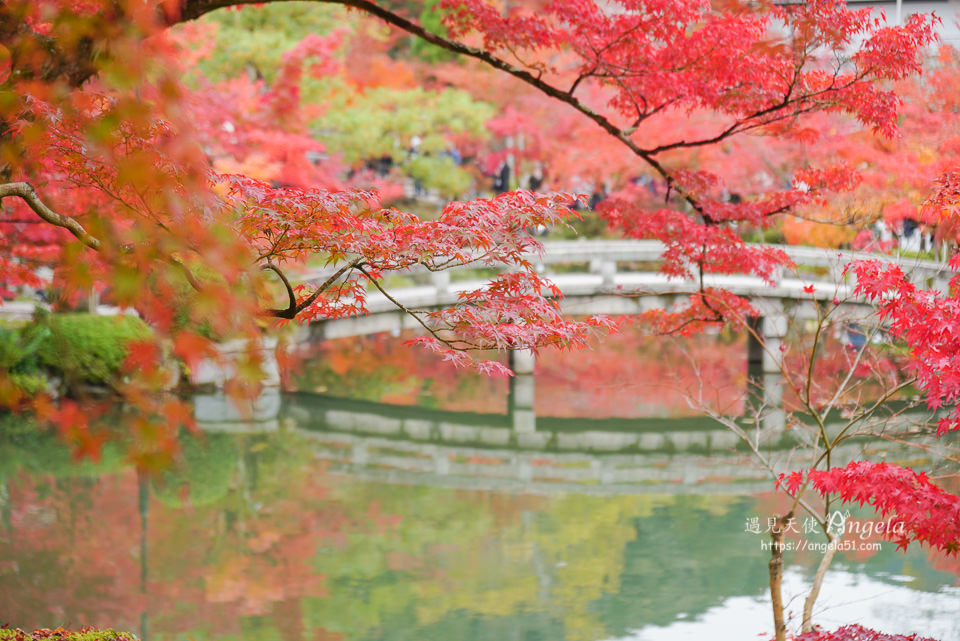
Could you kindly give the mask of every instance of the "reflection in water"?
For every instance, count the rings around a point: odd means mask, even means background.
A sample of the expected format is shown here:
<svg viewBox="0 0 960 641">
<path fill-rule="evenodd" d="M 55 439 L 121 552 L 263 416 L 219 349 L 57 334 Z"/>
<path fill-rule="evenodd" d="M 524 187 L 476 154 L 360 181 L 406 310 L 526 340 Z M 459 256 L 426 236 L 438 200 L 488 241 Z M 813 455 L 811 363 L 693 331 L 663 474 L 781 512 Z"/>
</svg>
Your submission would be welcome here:
<svg viewBox="0 0 960 641">
<path fill-rule="evenodd" d="M 912 577 L 875 577 L 862 574 L 838 564 L 829 574 L 819 598 L 815 618 L 824 629 L 833 629 L 853 622 L 889 633 L 911 634 L 938 639 L 960 639 L 960 624 L 955 615 L 960 596 L 960 587 L 946 587 L 936 592 L 921 592 L 902 585 L 892 585 L 891 580 L 910 581 Z M 761 598 L 738 596 L 729 598 L 698 616 L 680 616 L 678 621 L 663 626 L 648 625 L 619 637 L 616 641 L 701 641 L 706 638 L 728 641 L 769 637 L 770 604 Z M 802 602 L 810 579 L 797 570 L 788 570 L 784 577 L 784 593 L 787 599 L 796 594 L 795 602 Z"/>
<path fill-rule="evenodd" d="M 792 386 L 782 390 L 779 372 L 762 370 L 763 351 L 743 333 L 727 331 L 683 337 L 648 336 L 641 327 L 631 325 L 587 349 L 571 351 L 544 350 L 537 355 L 533 407 L 538 417 L 597 418 L 635 418 L 701 416 L 706 411 L 738 417 L 748 409 L 750 394 L 759 390 L 748 382 L 748 361 L 756 369 L 749 374 L 762 384 L 764 398 L 788 409 L 799 407 Z M 439 360 L 437 355 L 403 345 L 413 334 L 396 337 L 386 334 L 302 344 L 290 360 L 286 379 L 291 389 L 344 398 L 451 411 L 504 414 L 512 401 L 510 384 Z M 844 340 L 845 334 L 819 336 L 816 365 L 811 369 L 807 360 L 814 334 L 792 326 L 783 341 L 784 368 L 800 381 L 812 370 L 810 396 L 815 405 L 832 399 L 840 382 L 852 368 L 855 375 L 847 382 L 849 390 L 835 399 L 841 406 L 878 398 L 900 380 L 898 356 L 882 345 L 867 345 L 861 353 Z"/>
<path fill-rule="evenodd" d="M 574 351 L 544 350 L 537 356 L 535 410 L 539 416 L 589 418 L 694 416 L 704 407 L 725 414 L 742 414 L 747 371 L 746 337 L 742 334 L 699 335 L 682 339 L 647 336 L 637 327 L 629 326 L 619 333 L 587 349 Z M 328 395 L 400 405 L 416 405 L 427 408 L 484 413 L 505 413 L 510 389 L 504 379 L 494 379 L 442 362 L 432 353 L 403 346 L 403 337 L 378 334 L 303 345 L 291 362 L 289 379 L 293 388 Z"/>
<path fill-rule="evenodd" d="M 75 465 L 59 441 L 24 429 L 0 433 L 0 622 L 22 627 L 93 624 L 137 631 L 145 641 L 373 641 L 681 639 L 742 639 L 770 629 L 764 537 L 746 532 L 745 523 L 780 509 L 765 473 L 747 464 L 732 433 L 698 414 L 705 407 L 732 417 L 744 412 L 748 351 L 743 337 L 730 334 L 670 341 L 629 331 L 589 352 L 547 353 L 536 362 L 536 375 L 498 381 L 453 368 L 386 335 L 328 343 L 308 349 L 287 375 L 301 393 L 264 395 L 249 412 L 239 412 L 218 394 L 196 397 L 195 413 L 206 434 L 184 438 L 181 466 L 158 478 L 137 476 L 118 447 L 107 447 L 100 462 Z M 840 554 L 821 597 L 825 623 L 853 621 L 960 641 L 953 615 L 959 603 L 956 562 L 915 548 L 903 555 L 885 543 L 881 549 Z M 891 443 L 851 439 L 833 452 L 834 465 L 869 452 L 888 461 L 918 464 L 916 451 Z M 786 466 L 796 430 L 768 429 L 763 422 L 763 444 L 774 466 Z M 820 557 L 810 551 L 791 555 L 786 591 L 801 592 Z M 817 381 L 838 377 L 853 355 L 841 344 L 825 344 Z"/>
<path fill-rule="evenodd" d="M 756 464 L 736 434 L 713 419 L 698 417 L 663 419 L 577 419 L 540 417 L 525 409 L 525 420 L 518 426 L 513 405 L 507 415 L 446 412 L 301 394 L 283 396 L 278 393 L 261 404 L 261 421 L 257 426 L 216 419 L 231 406 L 223 396 L 197 396 L 197 417 L 206 430 L 277 429 L 280 424 L 316 442 L 316 457 L 336 463 L 340 469 L 362 478 L 480 488 L 508 488 L 526 492 L 575 491 L 593 493 L 746 493 L 769 490 L 772 476 Z M 923 466 L 916 448 L 896 441 L 860 437 L 848 439 L 834 448 L 831 460 L 838 466 L 868 456 L 880 456 L 889 462 Z M 763 429 L 758 432 L 768 463 L 778 473 L 794 470 L 797 440 L 803 437 L 803 430 Z M 901 413 L 900 420 L 926 420 L 925 413 Z M 828 421 L 824 428 L 833 435 L 845 424 Z"/>
<path fill-rule="evenodd" d="M 342 466 L 328 455 L 337 441 L 318 440 L 319 426 L 301 427 L 282 411 L 266 433 L 211 433 L 185 443 L 183 467 L 144 484 L 116 451 L 108 449 L 101 463 L 70 466 L 68 453 L 54 439 L 30 434 L 0 439 L 0 510 L 0 598 L 5 622 L 21 627 L 96 624 L 135 630 L 150 641 L 218 639 L 484 641 L 506 639 L 580 640 L 685 638 L 709 624 L 712 637 L 741 639 L 754 630 L 769 630 L 765 601 L 766 559 L 758 536 L 743 531 L 746 520 L 774 509 L 773 497 L 698 492 L 699 485 L 646 481 L 643 491 L 606 495 L 465 489 L 466 467 L 411 476 L 390 475 L 385 458 Z M 950 627 L 960 596 L 952 586 L 956 576 L 933 569 L 923 549 L 901 554 L 885 543 L 880 551 L 843 557 L 827 589 L 840 597 L 885 591 L 880 600 L 830 612 L 842 621 L 860 617 L 868 606 L 885 629 L 934 630 L 943 640 L 960 638 Z M 795 555 L 790 585 L 809 580 L 817 556 Z M 420 443 L 424 458 L 443 444 Z M 730 613 L 743 613 L 749 620 L 729 620 Z M 564 459 L 576 470 L 580 459 Z"/>
</svg>

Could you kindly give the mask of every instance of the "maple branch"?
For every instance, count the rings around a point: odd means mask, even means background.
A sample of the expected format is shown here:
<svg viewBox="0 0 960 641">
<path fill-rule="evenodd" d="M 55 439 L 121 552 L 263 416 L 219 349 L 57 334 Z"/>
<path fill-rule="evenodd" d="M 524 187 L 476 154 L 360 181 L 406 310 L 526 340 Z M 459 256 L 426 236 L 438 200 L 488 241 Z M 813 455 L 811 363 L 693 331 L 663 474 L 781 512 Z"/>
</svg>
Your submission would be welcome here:
<svg viewBox="0 0 960 641">
<path fill-rule="evenodd" d="M 723 322 L 723 317 L 711 304 L 708 297 L 705 295 L 704 280 L 704 270 L 707 253 L 707 247 L 705 242 L 701 247 L 701 258 L 697 260 L 698 270 L 698 291 L 702 300 L 707 308 L 714 316 L 713 321 Z"/>
<path fill-rule="evenodd" d="M 274 263 L 268 263 L 260 269 L 272 271 L 280 278 L 288 295 L 289 303 L 287 309 L 266 309 L 263 314 L 273 317 L 291 320 L 316 301 L 322 293 L 328 289 L 340 278 L 350 270 L 356 268 L 362 271 L 362 259 L 358 258 L 342 267 L 316 288 L 312 294 L 298 304 L 296 300 L 296 296 L 289 280 L 283 272 Z"/>
<path fill-rule="evenodd" d="M 919 442 L 914 438 L 909 440 L 893 435 L 881 433 L 876 436 L 885 441 L 919 449 L 928 454 L 939 457 L 945 462 L 949 462 L 955 464 L 960 464 L 960 457 L 944 447 L 936 448 L 928 444 Z M 915 425 L 916 426 L 924 426 L 931 430 L 930 423 Z M 945 477 L 950 478 L 955 476 L 949 472 Z M 942 478 L 931 474 L 929 478 Z M 906 434 L 910 435 L 912 433 L 908 432 Z"/>
<path fill-rule="evenodd" d="M 289 280 L 282 270 L 281 270 L 274 264 L 269 262 L 261 267 L 261 270 L 274 272 L 280 279 L 285 288 L 288 298 L 288 308 L 285 310 L 270 310 L 271 312 L 282 311 L 286 311 L 288 312 L 296 309 L 297 303 L 296 295 Z"/>
<path fill-rule="evenodd" d="M 574 81 L 566 93 L 572 97 L 576 89 L 581 82 L 588 77 L 593 76 L 596 70 L 596 65 L 591 70 L 580 74 Z"/>
<path fill-rule="evenodd" d="M 820 306 L 817 306 L 817 322 L 810 354 L 804 395 L 801 399 L 808 411 L 817 422 L 819 430 L 819 438 L 822 438 L 827 451 L 827 464 L 829 468 L 830 454 L 831 450 L 824 420 L 827 413 L 822 417 L 811 402 L 811 388 L 814 378 L 814 369 L 821 336 L 823 332 L 827 318 L 832 310 L 827 310 L 826 314 L 821 314 Z M 838 396 L 843 386 L 837 390 Z M 844 380 L 844 385 L 849 379 Z M 852 373 L 853 367 L 849 371 Z"/>
<path fill-rule="evenodd" d="M 630 136 L 635 128 L 625 130 L 572 95 L 570 91 L 559 88 L 543 80 L 541 74 L 535 75 L 500 58 L 487 51 L 466 45 L 433 33 L 408 19 L 369 0 L 310 0 L 322 4 L 335 4 L 354 8 L 374 16 L 396 27 L 429 43 L 453 53 L 473 58 L 510 75 L 533 87 L 550 97 L 569 105 L 594 122 L 654 169 L 668 185 L 677 191 L 696 212 L 711 222 L 717 222 L 706 213 L 697 198 L 681 187 L 671 173 L 654 158 L 654 153 L 639 146 Z M 259 4 L 260 0 L 182 0 L 181 12 L 170 24 L 199 17 L 218 8 L 252 4 Z"/>
<path fill-rule="evenodd" d="M 429 325 L 421 318 L 422 312 L 408 308 L 387 292 L 373 276 L 361 266 L 357 268 L 381 294 L 401 311 L 416 320 L 421 327 L 437 340 L 451 349 L 458 350 L 481 349 L 480 345 L 461 340 L 452 341 L 441 336 L 437 330 Z"/>
<path fill-rule="evenodd" d="M 94 251 L 101 251 L 103 244 L 99 239 L 93 236 L 74 218 L 55 212 L 43 203 L 32 186 L 25 182 L 14 182 L 0 185 L 0 201 L 6 197 L 19 197 L 44 221 L 55 226 L 66 229 L 83 244 Z M 166 256 L 167 261 L 179 269 L 191 287 L 197 291 L 201 291 L 202 287 L 190 270 L 182 261 L 173 256 Z M 5 223 L 18 222 L 36 224 L 41 221 L 17 220 L 6 220 Z M 125 253 L 129 252 L 130 247 L 124 246 L 120 248 Z"/>
<path fill-rule="evenodd" d="M 837 388 L 834 395 L 823 410 L 824 417 L 827 417 L 839 399 L 844 389 L 846 389 L 866 352 L 866 344 L 871 343 L 879 331 L 879 326 L 875 326 L 869 336 L 865 336 L 865 345 L 857 353 L 853 363 L 847 368 L 847 372 L 844 379 Z M 824 319 L 828 317 L 832 310 L 827 310 Z M 818 315 L 820 313 L 818 308 Z"/>
<path fill-rule="evenodd" d="M 37 79 L 48 82 L 63 78 L 72 86 L 78 87 L 99 72 L 95 62 L 96 54 L 94 40 L 87 36 L 77 38 L 66 44 L 49 35 L 39 33 L 30 28 L 19 13 L 11 9 L 7 2 L 0 2 L 0 41 L 8 48 L 10 57 L 11 79 L 22 80 Z"/>
<path fill-rule="evenodd" d="M 103 246 L 101 241 L 92 235 L 75 219 L 56 212 L 43 203 L 32 186 L 25 182 L 0 184 L 0 201 L 6 197 L 19 197 L 41 218 L 48 223 L 67 230 L 87 247 L 99 252 Z M 288 319 L 292 319 L 318 298 L 321 293 L 327 289 L 348 270 L 360 264 L 360 259 L 346 265 L 327 280 L 309 297 L 298 305 L 290 282 L 284 273 L 270 262 L 262 268 L 276 273 L 283 283 L 290 299 L 290 304 L 287 309 L 280 310 L 274 309 L 267 310 L 267 315 Z M 202 287 L 186 264 L 174 256 L 168 256 L 166 260 L 179 269 L 192 288 L 197 291 L 201 291 Z"/>
<path fill-rule="evenodd" d="M 705 413 L 714 420 L 729 429 L 748 446 L 751 451 L 770 475 L 775 482 L 780 475 L 768 458 L 761 450 L 759 440 L 755 441 L 746 432 L 735 420 L 717 413 L 709 409 L 704 409 Z M 799 496 L 793 509 L 798 505 L 803 509 L 823 527 L 826 522 L 811 504 Z M 753 419 L 758 426 L 762 420 L 758 411 Z"/>
<path fill-rule="evenodd" d="M 847 425 L 840 431 L 830 444 L 830 448 L 834 447 L 842 440 L 850 436 L 855 436 L 856 433 L 848 435 L 847 433 L 856 424 L 867 419 L 876 413 L 883 405 L 891 400 L 901 391 L 912 385 L 916 382 L 916 377 L 912 377 L 902 381 L 892 388 L 884 392 L 879 399 L 875 401 L 873 405 L 864 409 L 849 420 Z M 897 413 L 901 413 L 905 410 L 901 410 Z"/>
<path fill-rule="evenodd" d="M 86 230 L 78 221 L 70 217 L 55 212 L 42 202 L 33 187 L 29 183 L 23 182 L 0 184 L 0 202 L 4 198 L 10 196 L 20 197 L 39 217 L 52 225 L 66 229 L 86 246 L 97 251 L 101 249 L 102 245 L 101 241 L 90 234 Z"/>
<path fill-rule="evenodd" d="M 706 146 L 715 144 L 731 136 L 753 130 L 789 118 L 827 107 L 833 102 L 816 102 L 816 97 L 849 88 L 867 77 L 873 70 L 865 70 L 855 75 L 843 85 L 836 85 L 836 73 L 830 85 L 815 92 L 792 97 L 796 83 L 799 79 L 799 68 L 783 99 L 778 103 L 744 116 L 714 136 L 692 141 L 680 141 L 642 150 L 644 154 L 657 155 L 670 150 Z M 794 105 L 794 109 L 783 113 L 776 113 Z M 810 103 L 805 107 L 802 103 Z"/>
<path fill-rule="evenodd" d="M 810 590 L 804 602 L 801 629 L 801 633 L 808 633 L 813 631 L 812 618 L 814 605 L 818 597 L 827 571 L 835 555 L 842 537 L 842 531 L 834 537 L 825 527 L 825 534 L 828 544 L 827 549 L 820 561 Z"/>
<path fill-rule="evenodd" d="M 203 287 L 193 274 L 189 267 L 179 259 L 174 256 L 168 256 L 167 259 L 171 264 L 178 268 L 188 283 L 194 290 L 198 292 L 202 291 Z"/>
</svg>

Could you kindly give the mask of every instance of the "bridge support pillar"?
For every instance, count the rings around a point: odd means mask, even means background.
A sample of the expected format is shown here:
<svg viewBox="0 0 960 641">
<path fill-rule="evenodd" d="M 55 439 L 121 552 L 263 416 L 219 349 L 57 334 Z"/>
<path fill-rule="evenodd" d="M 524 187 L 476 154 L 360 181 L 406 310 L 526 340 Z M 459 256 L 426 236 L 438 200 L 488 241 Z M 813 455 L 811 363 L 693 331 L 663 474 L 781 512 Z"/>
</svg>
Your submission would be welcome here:
<svg viewBox="0 0 960 641">
<path fill-rule="evenodd" d="M 451 280 L 451 274 L 447 271 L 430 272 L 430 280 L 436 291 L 438 299 L 443 298 L 449 291 Z"/>
<path fill-rule="evenodd" d="M 509 410 L 514 431 L 528 433 L 536 431 L 536 418 L 534 412 L 535 384 L 534 380 L 535 356 L 530 350 L 510 351 L 510 366 L 516 375 L 510 379 L 509 400 Z"/>
<path fill-rule="evenodd" d="M 518 456 L 513 460 L 516 472 L 517 480 L 524 482 L 531 482 L 533 475 L 533 469 L 530 461 L 527 457 Z"/>
<path fill-rule="evenodd" d="M 780 300 L 768 300 L 756 306 L 762 310 L 763 316 L 751 320 L 752 332 L 748 334 L 748 376 L 754 385 L 758 385 L 764 409 L 762 422 L 765 429 L 779 431 L 785 427 L 785 413 L 783 407 L 782 345 L 787 332 L 787 318 Z"/>
<path fill-rule="evenodd" d="M 591 273 L 600 274 L 602 278 L 602 286 L 606 289 L 613 289 L 615 286 L 615 278 L 617 270 L 617 265 L 615 261 L 599 259 L 591 259 L 589 268 Z"/>
<path fill-rule="evenodd" d="M 227 381 L 237 373 L 238 366 L 246 362 L 251 356 L 248 352 L 252 349 L 256 352 L 263 375 L 260 384 L 265 387 L 278 387 L 280 383 L 279 363 L 276 354 L 278 340 L 274 337 L 264 337 L 259 344 L 252 348 L 246 339 L 234 339 L 216 345 L 221 359 L 204 358 L 190 371 L 190 383 L 196 386 L 211 385 L 222 389 Z"/>
<path fill-rule="evenodd" d="M 435 473 L 440 476 L 446 476 L 450 474 L 450 458 L 444 451 L 437 447 L 433 452 L 433 459 L 435 467 Z"/>
<path fill-rule="evenodd" d="M 513 372 L 518 375 L 533 374 L 535 369 L 536 359 L 534 353 L 530 350 L 525 349 L 523 350 L 514 350 L 509 352 L 509 365 Z"/>
<path fill-rule="evenodd" d="M 354 444 L 352 450 L 352 462 L 358 466 L 366 466 L 369 460 L 369 454 L 366 443 L 361 441 Z"/>
</svg>

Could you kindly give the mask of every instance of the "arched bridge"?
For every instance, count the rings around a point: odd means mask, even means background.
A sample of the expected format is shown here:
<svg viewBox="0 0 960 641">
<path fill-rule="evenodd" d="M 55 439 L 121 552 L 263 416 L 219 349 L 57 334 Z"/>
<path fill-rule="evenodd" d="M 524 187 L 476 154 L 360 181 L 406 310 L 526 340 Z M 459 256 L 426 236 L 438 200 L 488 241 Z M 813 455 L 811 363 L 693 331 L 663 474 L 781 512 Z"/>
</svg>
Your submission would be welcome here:
<svg viewBox="0 0 960 641">
<path fill-rule="evenodd" d="M 841 308 L 832 318 L 851 320 L 864 318 L 872 312 L 872 307 L 855 294 L 854 276 L 844 270 L 850 263 L 863 260 L 876 260 L 900 266 L 916 284 L 945 291 L 952 273 L 944 263 L 883 255 L 795 246 L 764 245 L 768 248 L 783 250 L 796 266 L 791 272 L 783 271 L 772 285 L 753 275 L 706 275 L 703 285 L 725 289 L 749 300 L 759 314 L 748 342 L 748 361 L 752 376 L 762 381 L 764 401 L 772 408 L 780 408 L 782 395 L 781 348 L 790 321 L 799 322 L 820 317 L 820 304 L 839 299 Z M 653 309 L 670 309 L 699 288 L 699 282 L 668 277 L 659 272 L 664 246 L 657 241 L 585 240 L 545 242 L 543 255 L 527 257 L 558 286 L 564 297 L 560 307 L 569 315 L 634 315 Z M 392 298 L 409 309 L 431 309 L 456 303 L 459 292 L 480 288 L 493 273 L 462 267 L 440 272 L 410 270 L 402 275 L 403 282 L 387 283 Z M 367 303 L 369 315 L 316 322 L 299 329 L 296 343 L 418 328 L 418 324 L 380 292 L 369 292 Z M 518 376 L 515 390 L 520 406 L 513 414 L 515 430 L 532 431 L 533 384 L 534 358 L 529 352 L 516 352 L 511 360 L 511 367 Z M 784 411 L 776 409 L 770 411 L 764 423 L 772 429 L 783 428 Z M 302 279 L 317 282 L 327 279 L 328 273 L 319 271 Z"/>
<path fill-rule="evenodd" d="M 571 241 L 551 241 L 544 243 L 543 256 L 531 255 L 527 258 L 555 283 L 563 294 L 562 308 L 565 313 L 579 315 L 609 314 L 627 315 L 668 308 L 699 287 L 699 282 L 668 277 L 659 272 L 664 245 L 656 241 L 582 239 Z M 944 263 L 865 253 L 784 245 L 762 245 L 784 251 L 797 266 L 792 272 L 783 271 L 773 286 L 752 275 L 706 275 L 704 285 L 725 289 L 748 299 L 766 316 L 781 316 L 784 301 L 793 301 L 790 317 L 799 320 L 816 317 L 816 301 L 842 300 L 849 307 L 864 307 L 865 301 L 854 296 L 853 275 L 843 273 L 846 266 L 858 260 L 876 260 L 899 265 L 916 283 L 945 291 L 951 273 Z M 475 265 L 438 272 L 414 269 L 399 274 L 403 283 L 394 283 L 388 291 L 397 301 L 410 309 L 433 309 L 455 303 L 460 292 L 481 287 L 494 272 Z M 367 295 L 368 316 L 315 322 L 301 340 L 343 337 L 414 328 L 416 324 L 383 295 L 372 291 Z M 300 277 L 307 282 L 321 282 L 329 276 L 328 270 L 318 270 Z"/>
</svg>

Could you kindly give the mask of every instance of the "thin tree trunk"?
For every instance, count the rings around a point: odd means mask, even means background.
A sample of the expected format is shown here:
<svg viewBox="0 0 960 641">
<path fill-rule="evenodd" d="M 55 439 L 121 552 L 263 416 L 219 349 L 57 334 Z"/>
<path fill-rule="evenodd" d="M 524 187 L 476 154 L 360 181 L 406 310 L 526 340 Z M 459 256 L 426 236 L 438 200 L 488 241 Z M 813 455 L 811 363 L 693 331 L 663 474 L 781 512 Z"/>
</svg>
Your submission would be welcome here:
<svg viewBox="0 0 960 641">
<path fill-rule="evenodd" d="M 835 537 L 827 532 L 828 547 L 820 562 L 810 591 L 804 602 L 803 617 L 801 627 L 801 633 L 813 632 L 812 617 L 812 613 L 814 605 L 818 596 L 827 570 L 835 554 L 841 538 L 840 534 Z"/>
<path fill-rule="evenodd" d="M 769 565 L 770 590 L 775 631 L 776 641 L 786 641 L 786 625 L 784 619 L 784 612 L 782 595 L 783 559 L 784 546 L 783 541 L 785 529 L 794 515 L 792 511 L 784 515 L 776 517 L 774 525 L 771 529 L 772 544 Z"/>
</svg>

